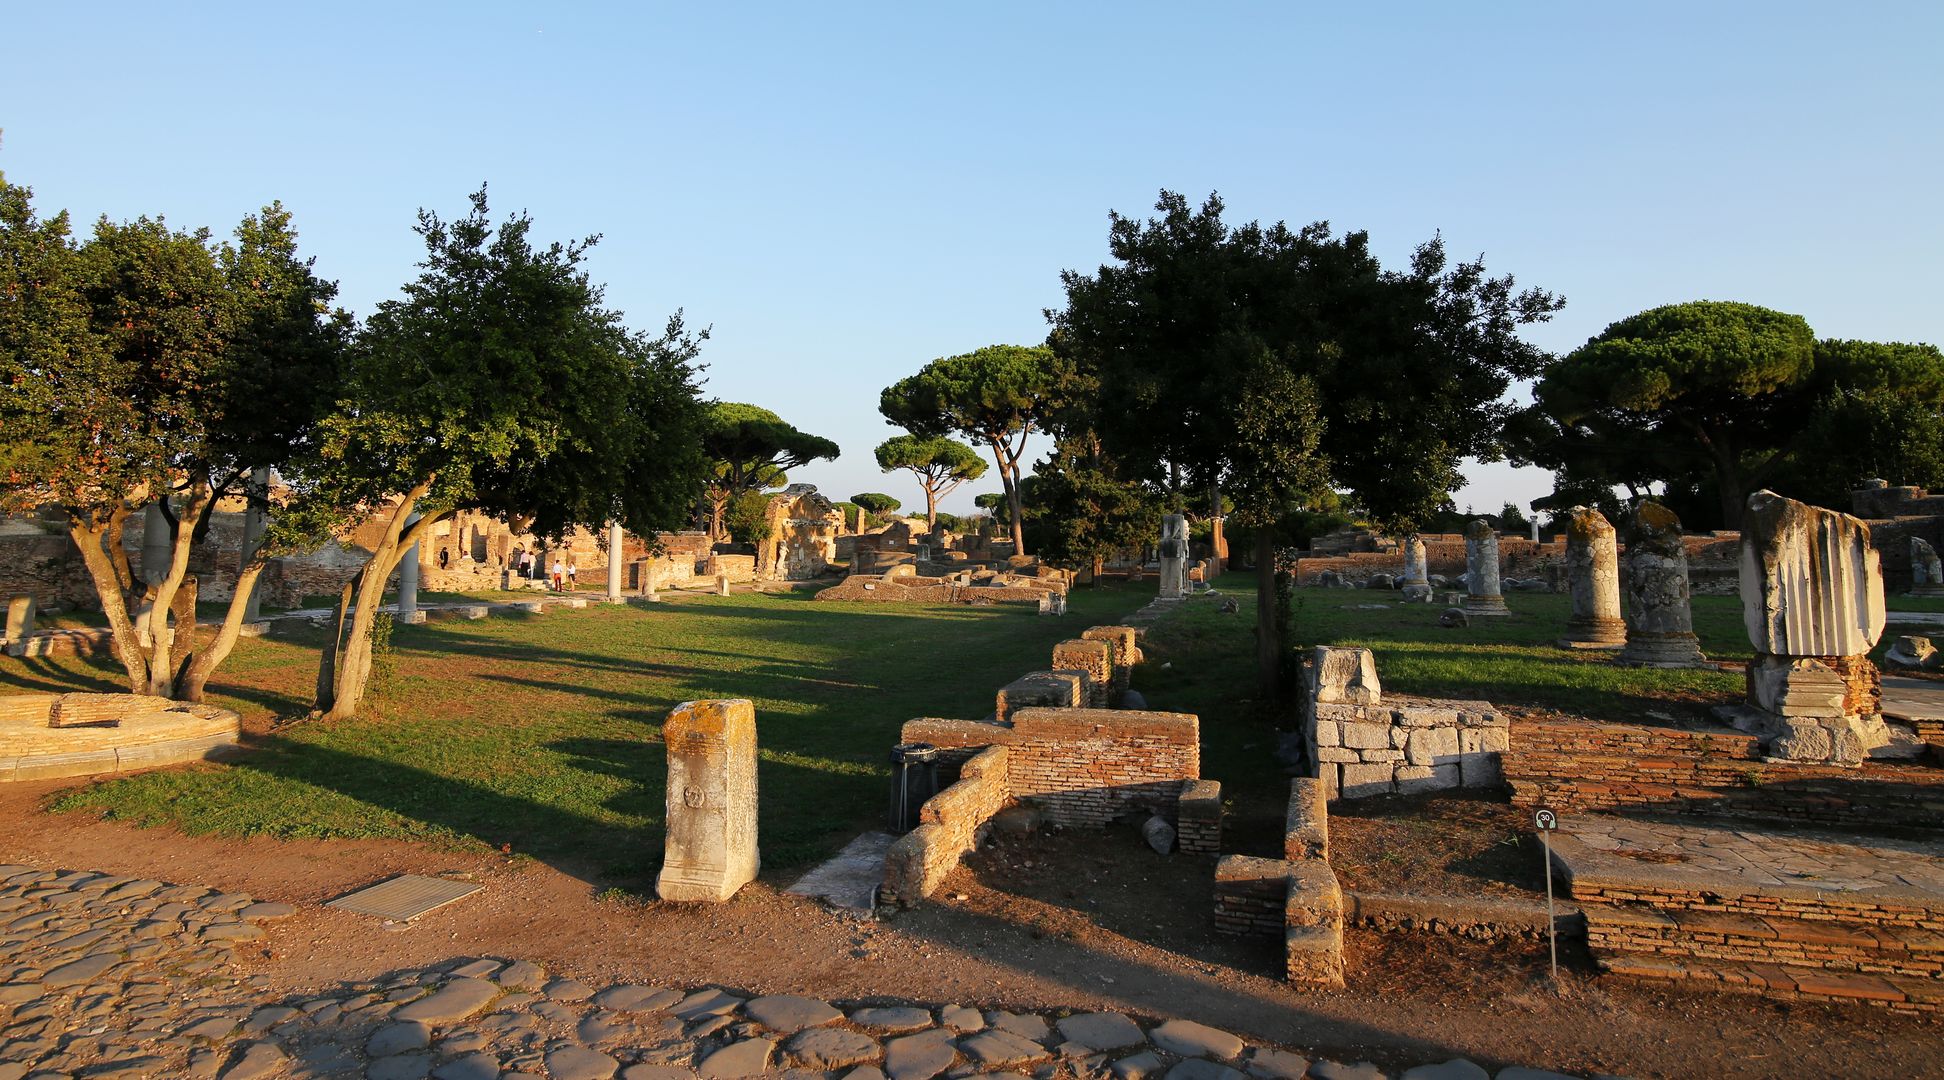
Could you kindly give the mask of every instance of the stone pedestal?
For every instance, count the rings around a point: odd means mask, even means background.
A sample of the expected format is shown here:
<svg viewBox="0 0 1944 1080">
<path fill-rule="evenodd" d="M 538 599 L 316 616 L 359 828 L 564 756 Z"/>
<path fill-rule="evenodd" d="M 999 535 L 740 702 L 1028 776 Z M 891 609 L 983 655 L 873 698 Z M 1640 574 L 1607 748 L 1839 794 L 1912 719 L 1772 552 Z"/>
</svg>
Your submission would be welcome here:
<svg viewBox="0 0 1944 1080">
<path fill-rule="evenodd" d="M 1747 705 L 1736 718 L 1737 726 L 1763 736 L 1768 755 L 1789 760 L 1855 764 L 1891 739 L 1881 714 L 1881 676 L 1866 655 L 1880 637 L 1886 620 L 1879 554 L 1871 547 L 1868 525 L 1856 518 L 1762 491 L 1750 496 L 1744 518 L 1740 581 L 1745 626 L 1756 655 L 1747 675 Z"/>
<path fill-rule="evenodd" d="M 665 858 L 657 880 L 657 894 L 666 901 L 726 901 L 757 875 L 760 865 L 757 841 L 757 743 L 753 702 L 742 699 L 685 702 L 672 711 L 663 729 L 667 758 Z"/>
<path fill-rule="evenodd" d="M 1621 612 L 1616 530 L 1598 510 L 1576 506 L 1569 514 L 1566 533 L 1565 563 L 1573 609 L 1559 646 L 1574 649 L 1620 649 L 1625 645 L 1627 627 Z"/>
<path fill-rule="evenodd" d="M 1466 576 L 1467 592 L 1463 607 L 1469 617 L 1505 616 L 1510 614 L 1501 593 L 1498 537 L 1493 525 L 1483 519 L 1476 519 L 1465 528 L 1467 571 Z"/>
<path fill-rule="evenodd" d="M 1651 501 L 1642 503 L 1628 520 L 1627 551 L 1621 567 L 1626 601 L 1626 640 L 1616 662 L 1630 665 L 1673 668 L 1709 666 L 1693 632 L 1687 558 L 1679 518 L 1666 508 Z"/>
<path fill-rule="evenodd" d="M 1944 565 L 1940 564 L 1940 557 L 1931 544 L 1919 537 L 1912 536 L 1910 540 L 1913 586 L 1909 594 L 1913 597 L 1944 597 Z"/>
<path fill-rule="evenodd" d="M 1404 600 L 1413 603 L 1430 603 L 1432 599 L 1432 589 L 1428 579 L 1426 547 L 1421 538 L 1415 534 L 1406 539 L 1404 546 L 1405 557 L 1403 578 L 1400 584 Z"/>
<path fill-rule="evenodd" d="M 726 574 L 717 574 L 715 582 L 715 587 L 716 595 L 723 596 L 728 596 L 731 594 L 729 578 Z"/>
<path fill-rule="evenodd" d="M 1214 562 L 1214 573 L 1218 575 L 1226 571 L 1229 565 L 1230 554 L 1225 532 L 1225 516 L 1217 515 L 1211 519 L 1211 555 Z"/>
<path fill-rule="evenodd" d="M 7 605 L 4 628 L 0 628 L 0 644 L 10 644 L 25 640 L 35 632 L 37 610 L 35 598 L 29 594 L 9 598 Z"/>
<path fill-rule="evenodd" d="M 1164 516 L 1159 546 L 1160 568 L 1159 597 L 1163 599 L 1180 599 L 1187 589 L 1186 563 L 1189 550 L 1187 525 L 1184 516 L 1177 514 Z"/>
</svg>

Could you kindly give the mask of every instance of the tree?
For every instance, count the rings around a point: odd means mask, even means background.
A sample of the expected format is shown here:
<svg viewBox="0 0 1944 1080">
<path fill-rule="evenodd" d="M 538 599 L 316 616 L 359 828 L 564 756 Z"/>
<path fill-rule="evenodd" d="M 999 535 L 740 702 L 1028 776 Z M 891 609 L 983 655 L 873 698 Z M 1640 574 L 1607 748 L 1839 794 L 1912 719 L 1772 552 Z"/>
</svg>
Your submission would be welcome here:
<svg viewBox="0 0 1944 1080">
<path fill-rule="evenodd" d="M 0 183 L 0 293 L 9 300 L 0 309 L 0 504 L 12 512 L 48 504 L 60 506 L 99 598 L 132 692 L 196 699 L 239 635 L 246 601 L 268 553 L 287 549 L 311 519 L 293 513 L 267 546 L 245 558 L 226 621 L 205 648 L 197 639 L 197 579 L 188 573 L 192 546 L 206 539 L 210 514 L 219 500 L 238 491 L 249 468 L 277 466 L 303 447 L 324 407 L 335 397 L 348 316 L 328 310 L 336 289 L 296 258 L 289 214 L 277 203 L 244 220 L 234 245 L 210 246 L 207 230 L 181 232 L 154 218 L 119 225 L 102 219 L 88 243 L 77 248 L 68 236 L 66 214 L 42 223 L 33 214 L 28 190 Z M 137 573 L 123 544 L 128 518 L 152 505 L 161 515 L 144 544 L 160 557 Z"/>
<path fill-rule="evenodd" d="M 1447 506 L 1465 456 L 1494 456 L 1510 380 L 1536 375 L 1545 355 L 1516 336 L 1517 326 L 1549 317 L 1562 302 L 1541 290 L 1515 291 L 1512 279 L 1487 277 L 1481 260 L 1451 265 L 1438 238 L 1416 248 L 1407 271 L 1384 271 L 1361 231 L 1335 236 L 1326 222 L 1293 231 L 1282 224 L 1227 226 L 1218 196 L 1193 209 L 1179 194 L 1163 191 L 1155 207 L 1161 215 L 1143 222 L 1110 213 L 1110 262 L 1092 274 L 1063 273 L 1068 305 L 1050 313 L 1052 346 L 1096 387 L 1096 422 L 1104 450 L 1127 467 L 1175 486 L 1178 475 L 1229 493 L 1240 521 L 1254 533 L 1259 580 L 1258 672 L 1265 697 L 1279 692 L 1281 655 L 1274 624 L 1274 525 L 1297 510 L 1317 507 L 1337 488 L 1348 489 L 1377 525 L 1401 533 Z M 1222 396 L 1210 397 L 1208 383 L 1221 383 Z"/>
<path fill-rule="evenodd" d="M 724 535 L 723 515 L 732 500 L 742 493 L 780 487 L 785 481 L 787 471 L 815 460 L 835 459 L 841 451 L 832 441 L 798 430 L 767 409 L 746 403 L 710 402 L 703 437 L 704 451 L 715 464 L 706 489 L 709 534 L 719 541 Z"/>
<path fill-rule="evenodd" d="M 1107 557 L 1121 551 L 1143 549 L 1158 534 L 1164 506 L 1163 493 L 1145 482 L 1124 479 L 1101 453 L 1098 440 L 1081 437 L 1058 440 L 1052 453 L 1035 465 L 1024 512 L 1038 552 L 1051 565 L 1069 569 L 1090 568 L 1097 585 Z"/>
<path fill-rule="evenodd" d="M 865 492 L 852 495 L 850 502 L 867 512 L 876 520 L 899 509 L 901 505 L 899 500 L 887 494 L 872 492 Z"/>
<path fill-rule="evenodd" d="M 755 544 L 769 538 L 773 530 L 767 518 L 768 498 L 759 492 L 747 491 L 737 496 L 731 503 L 724 515 L 724 524 L 728 538 L 737 544 Z"/>
<path fill-rule="evenodd" d="M 643 536 L 681 522 L 699 498 L 709 465 L 700 450 L 705 417 L 696 384 L 695 357 L 706 334 L 691 334 L 677 312 L 656 339 L 627 329 L 582 266 L 594 239 L 535 247 L 527 214 L 492 224 L 484 188 L 472 196 L 470 213 L 452 222 L 421 209 L 417 229 L 427 248 L 418 277 L 378 308 L 357 337 L 350 364 L 346 408 L 327 421 L 319 450 L 299 473 L 298 482 L 351 519 L 373 516 L 383 526 L 371 556 L 339 600 L 337 631 L 320 665 L 317 708 L 327 719 L 355 716 L 371 671 L 370 634 L 385 585 L 404 553 L 459 509 L 484 511 L 548 537 L 574 526 L 597 528 L 612 520 Z"/>
<path fill-rule="evenodd" d="M 1595 446 L 1596 453 L 1651 463 L 1663 477 L 1699 466 L 1712 476 L 1725 526 L 1738 528 L 1746 493 L 1765 484 L 1798 413 L 1789 391 L 1807 380 L 1815 366 L 1815 337 L 1802 317 L 1742 303 L 1705 301 L 1657 307 L 1617 322 L 1548 369 L 1534 388 L 1535 408 Z"/>
<path fill-rule="evenodd" d="M 913 472 L 926 496 L 926 517 L 928 528 L 936 528 L 938 518 L 937 503 L 963 483 L 984 476 L 986 467 L 973 448 L 959 441 L 942 437 L 925 438 L 911 435 L 901 435 L 885 441 L 876 448 L 875 455 L 882 470 L 904 469 Z"/>
<path fill-rule="evenodd" d="M 993 453 L 1007 501 L 1015 553 L 1024 554 L 1019 465 L 1028 436 L 1038 430 L 1045 415 L 1056 406 L 1055 394 L 1062 381 L 1059 362 L 1051 349 L 1043 346 L 991 345 L 967 354 L 939 359 L 881 392 L 880 411 L 889 422 L 919 436 L 936 437 L 956 433 L 986 445 Z"/>
</svg>

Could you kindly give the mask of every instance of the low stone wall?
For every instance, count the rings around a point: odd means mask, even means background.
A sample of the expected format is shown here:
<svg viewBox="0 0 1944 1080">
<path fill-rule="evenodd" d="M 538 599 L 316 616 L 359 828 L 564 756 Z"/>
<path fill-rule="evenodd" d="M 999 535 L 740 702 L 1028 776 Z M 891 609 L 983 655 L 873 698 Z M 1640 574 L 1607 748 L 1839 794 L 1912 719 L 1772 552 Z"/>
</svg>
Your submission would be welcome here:
<svg viewBox="0 0 1944 1080">
<path fill-rule="evenodd" d="M 1098 709 L 1109 707 L 1117 702 L 1114 665 L 1112 661 L 1113 645 L 1107 641 L 1073 639 L 1057 643 L 1052 650 L 1051 664 L 1052 670 L 1079 672 L 1083 677 L 1088 706 Z"/>
<path fill-rule="evenodd" d="M 1794 820 L 1810 824 L 1896 826 L 1935 830 L 1944 825 L 1944 771 L 1931 766 L 1867 764 L 1858 768 L 1761 760 L 1759 737 L 1727 729 L 1696 730 L 1578 721 L 1522 721 L 1512 725 L 1503 767 L 1516 804 L 1574 811 L 1643 811 Z"/>
<path fill-rule="evenodd" d="M 1702 595 L 1735 595 L 1739 588 L 1739 533 L 1718 532 L 1683 537 L 1689 559 L 1691 593 Z M 1366 582 L 1376 575 L 1402 576 L 1404 565 L 1401 551 L 1300 554 L 1294 564 L 1295 581 L 1301 586 L 1315 585 L 1320 574 L 1334 574 L 1344 585 Z M 1562 537 L 1536 543 L 1525 537 L 1500 536 L 1501 580 L 1543 581 L 1553 592 L 1565 592 L 1564 541 Z M 1453 534 L 1425 535 L 1427 573 L 1446 577 L 1454 588 L 1462 588 L 1466 566 L 1463 536 Z"/>
<path fill-rule="evenodd" d="M 1313 778 L 1294 779 L 1286 817 L 1283 859 L 1267 859 L 1237 855 L 1225 857 L 1217 864 L 1214 890 L 1216 931 L 1239 936 L 1279 936 L 1284 940 L 1286 978 L 1295 985 L 1340 988 L 1343 984 L 1342 936 L 1345 914 L 1344 894 L 1327 858 L 1327 807 L 1321 782 Z"/>
<path fill-rule="evenodd" d="M 1189 714 L 1100 709 L 1021 708 L 1008 723 L 927 718 L 904 724 L 899 741 L 967 751 L 996 745 L 1008 747 L 1011 795 L 1041 807 L 1050 822 L 1063 826 L 1101 826 L 1134 813 L 1159 813 L 1173 819 L 1183 787 L 1199 777 L 1198 718 Z"/>
<path fill-rule="evenodd" d="M 973 755 L 963 764 L 958 781 L 926 802 L 920 812 L 920 825 L 893 843 L 888 852 L 881 901 L 913 905 L 932 894 L 966 854 L 974 850 L 987 832 L 991 818 L 1010 803 L 1008 775 L 1009 749 L 993 745 Z"/>
<path fill-rule="evenodd" d="M 1284 934 L 1290 865 L 1289 861 L 1230 854 L 1222 858 L 1217 865 L 1214 884 L 1214 921 L 1217 932 L 1235 936 L 1275 937 Z"/>
<path fill-rule="evenodd" d="M 1024 583 L 1027 579 L 1012 579 L 1018 583 L 1004 585 L 958 584 L 950 579 L 910 575 L 894 577 L 895 569 L 893 575 L 854 574 L 818 592 L 815 598 L 820 601 L 885 602 L 981 605 L 1021 602 L 1036 604 L 1050 593 L 1065 594 L 1066 586 L 1056 579 L 1033 579 L 1030 584 Z"/>
<path fill-rule="evenodd" d="M 756 576 L 756 555 L 717 554 L 709 557 L 703 567 L 703 576 L 713 579 L 720 576 L 726 576 L 732 583 L 746 583 L 754 580 Z"/>
<path fill-rule="evenodd" d="M 0 695 L 0 782 L 59 778 L 120 772 L 219 756 L 235 747 L 241 721 L 236 713 L 211 706 L 140 695 L 44 694 Z"/>
<path fill-rule="evenodd" d="M 1330 798 L 1354 798 L 1465 787 L 1494 787 L 1503 783 L 1499 757 L 1507 745 L 1507 720 L 1485 702 L 1391 697 L 1376 705 L 1316 704 L 1313 737 L 1317 774 Z"/>
<path fill-rule="evenodd" d="M 1293 778 L 1287 807 L 1283 848 L 1284 858 L 1291 861 L 1312 860 L 1329 861 L 1327 792 L 1322 781 L 1314 778 Z"/>
<path fill-rule="evenodd" d="M 1001 688 L 996 695 L 993 719 L 1002 723 L 1009 723 L 1020 709 L 1035 707 L 1056 708 L 1080 708 L 1086 706 L 1089 695 L 1086 676 L 1076 671 L 1043 671 L 1029 673 Z"/>
</svg>

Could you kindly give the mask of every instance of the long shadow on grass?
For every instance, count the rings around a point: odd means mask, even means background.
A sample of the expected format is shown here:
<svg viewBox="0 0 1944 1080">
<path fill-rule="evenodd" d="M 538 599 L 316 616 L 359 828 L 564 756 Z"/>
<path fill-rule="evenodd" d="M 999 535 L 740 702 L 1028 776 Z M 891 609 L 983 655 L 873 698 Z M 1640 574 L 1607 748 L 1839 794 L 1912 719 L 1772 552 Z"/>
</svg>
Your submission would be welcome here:
<svg viewBox="0 0 1944 1080">
<path fill-rule="evenodd" d="M 75 663 L 71 666 L 49 657 L 26 657 L 0 665 L 0 672 L 4 672 L 4 682 L 25 691 L 64 693 L 79 691 L 103 693 L 126 693 L 127 684 L 114 676 L 120 673 L 109 657 L 69 657 Z"/>
</svg>

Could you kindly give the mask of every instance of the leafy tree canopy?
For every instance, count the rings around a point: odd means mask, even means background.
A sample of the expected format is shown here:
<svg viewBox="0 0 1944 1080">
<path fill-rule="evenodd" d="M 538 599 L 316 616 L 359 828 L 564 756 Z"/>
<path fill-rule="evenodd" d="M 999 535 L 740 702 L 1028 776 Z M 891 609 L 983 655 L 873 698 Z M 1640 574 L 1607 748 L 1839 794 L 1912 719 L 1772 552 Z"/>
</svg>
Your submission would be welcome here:
<svg viewBox="0 0 1944 1080">
<path fill-rule="evenodd" d="M 713 465 L 707 489 L 712 536 L 722 536 L 722 515 L 731 500 L 742 493 L 782 486 L 788 470 L 821 459 L 835 459 L 841 451 L 836 442 L 796 429 L 771 411 L 751 404 L 718 401 L 709 403 L 701 446 Z"/>
<path fill-rule="evenodd" d="M 899 500 L 887 494 L 872 492 L 865 492 L 852 495 L 850 501 L 875 515 L 887 514 L 898 509 L 902 505 Z"/>
<path fill-rule="evenodd" d="M 926 497 L 926 515 L 928 524 L 935 525 L 938 520 L 937 502 L 966 482 L 985 475 L 986 465 L 973 448 L 959 441 L 945 437 L 926 437 L 903 435 L 885 441 L 876 448 L 875 456 L 883 471 L 903 469 L 914 473 Z"/>
</svg>

